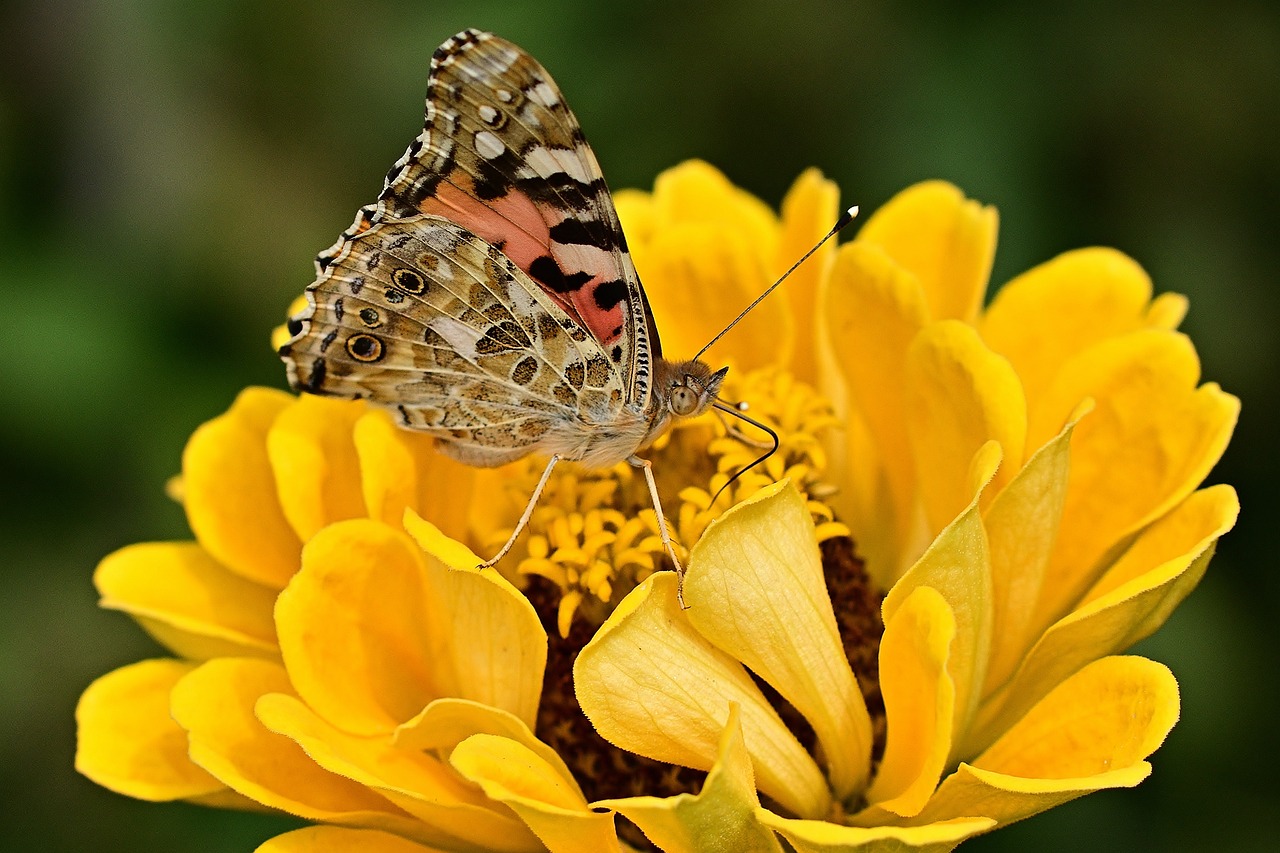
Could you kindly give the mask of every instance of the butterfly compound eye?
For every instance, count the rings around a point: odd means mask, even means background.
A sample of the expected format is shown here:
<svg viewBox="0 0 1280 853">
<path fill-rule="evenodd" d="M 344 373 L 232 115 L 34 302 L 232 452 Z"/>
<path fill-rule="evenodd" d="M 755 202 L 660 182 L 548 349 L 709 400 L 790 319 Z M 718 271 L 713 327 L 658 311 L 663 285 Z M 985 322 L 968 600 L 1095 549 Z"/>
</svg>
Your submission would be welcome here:
<svg viewBox="0 0 1280 853">
<path fill-rule="evenodd" d="M 698 396 L 693 390 L 686 386 L 678 386 L 672 389 L 669 406 L 673 413 L 680 416 L 687 416 L 696 410 L 699 401 Z"/>
</svg>

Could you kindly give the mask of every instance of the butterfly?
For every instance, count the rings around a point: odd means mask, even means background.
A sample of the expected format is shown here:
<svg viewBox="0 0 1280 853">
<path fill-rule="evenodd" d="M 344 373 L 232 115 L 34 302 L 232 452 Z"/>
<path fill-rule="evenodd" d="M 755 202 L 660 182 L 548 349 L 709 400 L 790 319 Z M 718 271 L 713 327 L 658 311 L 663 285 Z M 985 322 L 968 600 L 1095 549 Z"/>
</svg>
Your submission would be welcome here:
<svg viewBox="0 0 1280 853">
<path fill-rule="evenodd" d="M 389 171 L 378 201 L 360 209 L 351 227 L 316 259 L 317 278 L 306 290 L 306 306 L 288 321 L 292 338 L 279 349 L 292 387 L 306 393 L 363 399 L 391 410 L 402 426 L 434 435 L 440 452 L 469 465 L 497 466 L 537 453 L 549 461 L 510 539 L 483 567 L 492 566 L 511 550 L 559 460 L 573 460 L 596 469 L 626 461 L 643 471 L 665 550 L 676 568 L 681 606 L 684 569 L 672 545 L 649 461 L 638 456 L 678 418 L 696 417 L 713 406 L 742 418 L 737 409 L 717 401 L 728 367 L 714 371 L 698 357 L 683 362 L 664 359 L 657 330 L 600 166 L 550 73 L 521 48 L 490 33 L 467 30 L 447 40 L 432 56 L 423 130 Z"/>
</svg>

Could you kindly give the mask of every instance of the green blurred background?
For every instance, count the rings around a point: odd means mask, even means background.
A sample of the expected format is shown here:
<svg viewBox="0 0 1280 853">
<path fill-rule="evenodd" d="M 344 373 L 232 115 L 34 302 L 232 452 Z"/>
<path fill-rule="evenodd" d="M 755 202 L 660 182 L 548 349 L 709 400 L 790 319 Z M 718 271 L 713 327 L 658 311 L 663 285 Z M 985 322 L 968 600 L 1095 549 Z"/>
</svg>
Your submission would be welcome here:
<svg viewBox="0 0 1280 853">
<path fill-rule="evenodd" d="M 718 2 L 295 3 L 68 0 L 12 0 L 0 9 L 0 106 L 0 303 L 7 325 L 0 339 L 0 440 L 4 510 L 0 515 L 0 802 L 0 849 L 246 851 L 292 822 L 177 805 L 144 805 L 101 790 L 72 772 L 74 701 L 87 683 L 107 670 L 158 652 L 126 617 L 97 610 L 90 575 L 99 557 L 128 542 L 187 536 L 181 512 L 162 495 L 189 433 L 249 383 L 283 385 L 283 369 L 266 344 L 268 331 L 311 277 L 311 260 L 379 190 L 382 174 L 419 130 L 427 64 L 434 46 L 466 25 L 492 29 L 531 50 L 556 76 L 581 119 L 613 187 L 648 187 L 659 171 L 689 157 L 705 157 L 773 205 L 802 168 L 818 165 L 867 211 L 917 179 L 945 177 L 1002 213 L 996 282 L 1073 246 L 1113 244 L 1145 264 L 1158 288 L 1191 296 L 1187 328 L 1202 353 L 1205 376 L 1244 398 L 1244 415 L 1231 450 L 1213 477 L 1238 487 L 1245 509 L 1198 591 L 1140 651 L 1170 664 L 1183 686 L 1183 720 L 1154 758 L 1155 774 L 1137 790 L 1098 794 L 968 845 L 964 850 L 1273 850 L 1276 792 L 1277 572 L 1262 536 L 1276 521 L 1276 333 L 1280 232 L 1280 14 L 1274 2 L 1074 3 L 1069 11 L 1026 3 Z"/>
</svg>

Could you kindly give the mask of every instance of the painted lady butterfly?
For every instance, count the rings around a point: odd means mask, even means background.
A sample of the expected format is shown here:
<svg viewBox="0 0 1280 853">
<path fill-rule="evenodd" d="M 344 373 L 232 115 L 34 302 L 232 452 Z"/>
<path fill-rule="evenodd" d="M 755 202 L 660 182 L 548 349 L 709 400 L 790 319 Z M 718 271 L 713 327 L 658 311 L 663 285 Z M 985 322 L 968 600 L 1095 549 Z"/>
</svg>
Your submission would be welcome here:
<svg viewBox="0 0 1280 853">
<path fill-rule="evenodd" d="M 577 460 L 590 467 L 607 467 L 624 460 L 642 469 L 653 501 L 663 543 L 683 580 L 683 569 L 672 547 L 649 462 L 637 456 L 677 418 L 697 416 L 713 405 L 732 412 L 716 398 L 727 367 L 713 372 L 702 360 L 667 361 L 599 164 L 554 81 L 539 63 L 515 45 L 488 33 L 468 29 L 445 42 L 432 56 L 424 129 L 388 173 L 379 200 L 361 209 L 353 225 L 316 262 L 318 277 L 306 290 L 307 306 L 288 322 L 293 337 L 279 350 L 295 390 L 360 399 L 394 410 L 402 426 L 434 435 L 442 452 L 468 465 L 497 466 L 537 452 L 551 459 L 511 538 L 485 566 L 493 565 L 511 549 L 559 459 Z"/>
</svg>

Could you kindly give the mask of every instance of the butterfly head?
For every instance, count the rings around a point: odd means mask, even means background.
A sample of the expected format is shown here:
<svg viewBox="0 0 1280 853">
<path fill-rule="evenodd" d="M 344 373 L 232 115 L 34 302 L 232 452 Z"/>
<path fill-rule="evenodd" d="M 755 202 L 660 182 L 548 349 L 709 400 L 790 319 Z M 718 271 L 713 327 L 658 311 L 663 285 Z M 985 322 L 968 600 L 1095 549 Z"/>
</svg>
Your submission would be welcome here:
<svg viewBox="0 0 1280 853">
<path fill-rule="evenodd" d="M 722 383 L 728 371 L 727 366 L 714 372 L 702 361 L 692 360 L 683 362 L 665 363 L 666 370 L 660 378 L 660 386 L 665 392 L 667 409 L 671 415 L 678 417 L 690 417 L 699 415 L 716 401 Z"/>
</svg>

